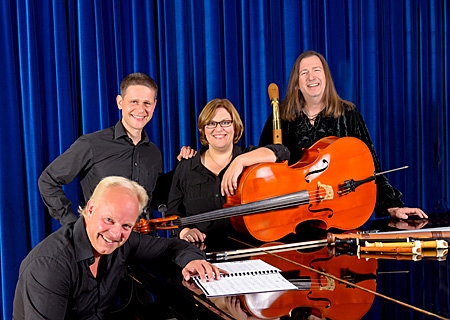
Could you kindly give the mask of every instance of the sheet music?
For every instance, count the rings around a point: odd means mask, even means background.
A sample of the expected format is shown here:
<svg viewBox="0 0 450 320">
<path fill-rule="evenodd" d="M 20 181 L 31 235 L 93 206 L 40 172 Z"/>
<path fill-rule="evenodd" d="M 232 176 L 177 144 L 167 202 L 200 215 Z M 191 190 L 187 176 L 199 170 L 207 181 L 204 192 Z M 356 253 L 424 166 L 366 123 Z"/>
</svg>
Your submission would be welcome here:
<svg viewBox="0 0 450 320">
<path fill-rule="evenodd" d="M 200 287 L 207 297 L 234 295 L 253 293 L 277 291 L 294 290 L 298 288 L 282 276 L 279 269 L 261 260 L 246 260 L 239 261 L 215 263 L 216 266 L 229 272 L 229 275 L 222 275 L 221 279 L 210 282 L 201 282 L 200 277 L 195 277 L 194 281 Z"/>
</svg>

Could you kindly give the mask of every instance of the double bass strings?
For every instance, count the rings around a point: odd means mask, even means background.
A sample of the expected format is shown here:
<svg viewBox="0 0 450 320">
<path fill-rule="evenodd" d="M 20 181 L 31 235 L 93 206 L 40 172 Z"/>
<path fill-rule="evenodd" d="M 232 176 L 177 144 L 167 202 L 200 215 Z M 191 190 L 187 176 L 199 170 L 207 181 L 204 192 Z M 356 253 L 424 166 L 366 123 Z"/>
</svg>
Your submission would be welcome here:
<svg viewBox="0 0 450 320">
<path fill-rule="evenodd" d="M 290 194 L 278 196 L 236 206 L 219 209 L 204 213 L 188 217 L 184 217 L 180 219 L 182 225 L 194 224 L 219 219 L 228 218 L 250 214 L 262 213 L 268 211 L 286 208 L 310 203 L 311 201 L 315 202 L 320 201 L 321 197 L 325 197 L 325 191 L 312 191 L 302 190 L 304 191 L 295 192 Z"/>
</svg>

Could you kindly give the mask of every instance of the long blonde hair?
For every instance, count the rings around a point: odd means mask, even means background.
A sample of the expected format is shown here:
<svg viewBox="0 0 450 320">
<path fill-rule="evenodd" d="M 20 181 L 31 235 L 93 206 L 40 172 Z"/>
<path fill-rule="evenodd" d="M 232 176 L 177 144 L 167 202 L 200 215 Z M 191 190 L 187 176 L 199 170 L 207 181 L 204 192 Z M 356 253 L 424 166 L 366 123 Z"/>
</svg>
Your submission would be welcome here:
<svg viewBox="0 0 450 320">
<path fill-rule="evenodd" d="M 310 50 L 304 52 L 297 58 L 291 71 L 285 98 L 283 100 L 280 106 L 280 118 L 287 121 L 294 121 L 302 111 L 305 106 L 305 99 L 299 87 L 299 78 L 300 64 L 303 59 L 313 56 L 317 56 L 321 61 L 326 79 L 326 86 L 322 100 L 325 106 L 325 115 L 337 118 L 343 115 L 345 108 L 354 109 L 354 104 L 341 98 L 336 91 L 329 67 L 324 57 L 320 53 Z"/>
</svg>

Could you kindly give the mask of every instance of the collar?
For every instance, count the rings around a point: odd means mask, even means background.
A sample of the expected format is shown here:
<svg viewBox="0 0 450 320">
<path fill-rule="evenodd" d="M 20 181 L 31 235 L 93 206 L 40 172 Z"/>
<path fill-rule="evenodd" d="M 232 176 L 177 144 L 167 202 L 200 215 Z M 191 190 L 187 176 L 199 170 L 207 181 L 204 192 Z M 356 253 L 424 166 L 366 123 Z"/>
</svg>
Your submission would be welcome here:
<svg viewBox="0 0 450 320">
<path fill-rule="evenodd" d="M 206 152 L 209 148 L 209 145 L 204 145 L 206 146 L 202 146 L 201 148 L 192 159 L 192 169 L 195 169 L 199 167 L 201 163 L 201 155 Z M 239 155 L 242 154 L 242 149 L 240 146 L 234 145 L 233 146 L 233 151 L 232 162 L 234 158 Z"/>
<path fill-rule="evenodd" d="M 93 249 L 87 234 L 84 222 L 84 217 L 80 216 L 75 223 L 73 229 L 73 239 L 75 251 L 75 258 L 77 262 L 85 260 L 94 258 Z"/>
<path fill-rule="evenodd" d="M 200 167 L 201 161 L 201 155 L 209 149 L 209 145 L 205 145 L 207 146 L 202 146 L 201 148 L 192 159 L 192 167 L 190 167 L 194 170 Z"/>
<path fill-rule="evenodd" d="M 122 123 L 122 119 L 116 123 L 116 124 L 114 128 L 114 139 L 118 139 L 124 137 L 128 138 L 127 132 L 126 131 Z M 149 143 L 150 141 L 149 137 L 144 129 L 142 130 L 141 139 L 139 143 L 139 144 L 144 143 Z"/>
</svg>

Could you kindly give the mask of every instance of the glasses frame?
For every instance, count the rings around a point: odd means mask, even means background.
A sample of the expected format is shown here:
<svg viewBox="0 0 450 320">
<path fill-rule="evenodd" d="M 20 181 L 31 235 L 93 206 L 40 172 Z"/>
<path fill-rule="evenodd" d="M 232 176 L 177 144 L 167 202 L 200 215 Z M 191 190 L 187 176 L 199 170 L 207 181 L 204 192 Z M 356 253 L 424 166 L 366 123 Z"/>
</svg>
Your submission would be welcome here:
<svg viewBox="0 0 450 320">
<path fill-rule="evenodd" d="M 209 121 L 206 125 L 205 123 L 205 128 L 209 129 L 213 129 L 217 128 L 217 125 L 220 125 L 220 127 L 225 128 L 231 127 L 233 123 L 233 120 L 229 119 L 231 120 L 223 119 L 225 120 L 217 121 Z M 228 122 L 231 124 L 224 126 L 222 123 L 224 122 Z M 213 126 L 209 125 L 212 123 L 215 125 Z"/>
</svg>

